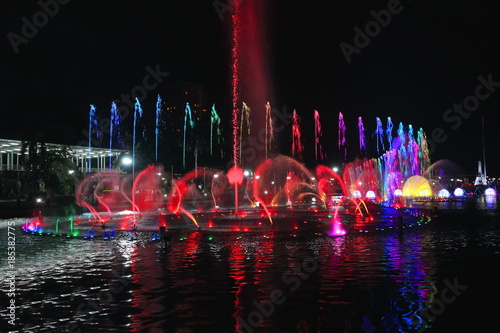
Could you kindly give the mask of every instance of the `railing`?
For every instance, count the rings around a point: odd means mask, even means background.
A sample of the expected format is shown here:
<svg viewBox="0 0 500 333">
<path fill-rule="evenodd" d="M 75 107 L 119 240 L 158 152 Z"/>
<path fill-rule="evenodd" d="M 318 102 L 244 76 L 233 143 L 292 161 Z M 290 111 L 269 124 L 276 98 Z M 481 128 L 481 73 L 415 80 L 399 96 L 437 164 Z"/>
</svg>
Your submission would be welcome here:
<svg viewBox="0 0 500 333">
<path fill-rule="evenodd" d="M 24 167 L 20 165 L 16 165 L 0 164 L 0 171 L 24 171 Z"/>
</svg>

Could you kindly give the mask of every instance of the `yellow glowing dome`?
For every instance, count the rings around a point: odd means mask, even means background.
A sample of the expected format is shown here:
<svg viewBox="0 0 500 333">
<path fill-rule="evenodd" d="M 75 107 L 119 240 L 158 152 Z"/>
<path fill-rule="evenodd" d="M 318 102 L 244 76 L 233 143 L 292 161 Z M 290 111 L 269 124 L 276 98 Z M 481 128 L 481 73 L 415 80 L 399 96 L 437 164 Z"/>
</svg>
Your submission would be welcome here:
<svg viewBox="0 0 500 333">
<path fill-rule="evenodd" d="M 432 188 L 426 178 L 421 176 L 413 176 L 408 178 L 403 188 L 403 197 L 433 197 L 434 195 Z"/>
</svg>

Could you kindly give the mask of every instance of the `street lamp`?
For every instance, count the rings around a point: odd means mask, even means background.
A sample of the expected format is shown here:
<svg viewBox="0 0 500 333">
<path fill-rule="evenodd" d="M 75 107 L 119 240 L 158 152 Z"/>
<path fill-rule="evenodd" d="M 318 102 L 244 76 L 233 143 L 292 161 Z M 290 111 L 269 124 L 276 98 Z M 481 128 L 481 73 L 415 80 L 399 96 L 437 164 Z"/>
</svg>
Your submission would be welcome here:
<svg viewBox="0 0 500 333">
<path fill-rule="evenodd" d="M 127 166 L 128 166 L 132 165 L 133 161 L 131 157 L 127 156 L 124 156 L 122 159 L 122 165 Z"/>
<path fill-rule="evenodd" d="M 133 170 L 133 166 L 134 160 L 128 155 L 124 155 L 121 159 L 121 165 L 126 168 L 130 168 L 128 167 L 132 166 L 132 172 Z"/>
</svg>

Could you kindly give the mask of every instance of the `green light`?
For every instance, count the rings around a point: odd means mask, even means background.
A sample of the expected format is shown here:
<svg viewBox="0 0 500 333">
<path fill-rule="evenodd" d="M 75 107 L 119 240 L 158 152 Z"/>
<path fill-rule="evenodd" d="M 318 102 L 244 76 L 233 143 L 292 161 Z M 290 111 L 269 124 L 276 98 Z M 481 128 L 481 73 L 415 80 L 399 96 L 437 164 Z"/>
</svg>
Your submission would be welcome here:
<svg viewBox="0 0 500 333">
<path fill-rule="evenodd" d="M 209 241 L 213 240 L 213 236 L 209 236 L 208 239 Z"/>
<path fill-rule="evenodd" d="M 80 233 L 76 230 L 74 231 L 73 231 L 72 235 L 73 237 L 77 237 L 79 234 Z"/>
</svg>

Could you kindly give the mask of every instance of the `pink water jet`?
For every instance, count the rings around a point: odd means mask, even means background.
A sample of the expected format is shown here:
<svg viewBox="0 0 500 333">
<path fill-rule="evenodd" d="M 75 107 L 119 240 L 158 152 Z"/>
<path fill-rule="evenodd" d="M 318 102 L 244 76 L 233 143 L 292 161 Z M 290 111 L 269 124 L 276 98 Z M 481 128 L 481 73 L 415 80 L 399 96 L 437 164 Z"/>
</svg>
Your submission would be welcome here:
<svg viewBox="0 0 500 333">
<path fill-rule="evenodd" d="M 333 236 L 343 236 L 347 234 L 347 232 L 343 227 L 340 221 L 336 218 L 332 218 L 332 225 L 330 230 L 328 233 L 328 235 Z"/>
<path fill-rule="evenodd" d="M 314 134 L 315 140 L 314 138 L 315 146 L 315 154 L 316 162 L 319 158 L 321 160 L 325 158 L 323 151 L 322 145 L 321 144 L 320 139 L 322 135 L 322 127 L 321 125 L 319 112 L 316 110 L 314 110 Z"/>
</svg>

